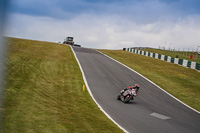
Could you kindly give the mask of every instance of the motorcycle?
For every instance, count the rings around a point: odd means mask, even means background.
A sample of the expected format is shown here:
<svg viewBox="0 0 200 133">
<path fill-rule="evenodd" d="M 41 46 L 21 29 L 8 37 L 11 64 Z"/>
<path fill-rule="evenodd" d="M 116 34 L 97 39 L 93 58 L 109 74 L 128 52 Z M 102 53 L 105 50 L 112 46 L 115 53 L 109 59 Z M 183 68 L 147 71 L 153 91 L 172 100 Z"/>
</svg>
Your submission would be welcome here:
<svg viewBox="0 0 200 133">
<path fill-rule="evenodd" d="M 130 89 L 128 89 L 124 91 L 121 91 L 120 95 L 117 96 L 117 100 L 121 100 L 122 102 L 127 103 L 131 100 L 135 100 L 134 99 L 133 97 L 137 95 L 135 91 L 136 90 L 131 89 L 133 90 Z"/>
</svg>

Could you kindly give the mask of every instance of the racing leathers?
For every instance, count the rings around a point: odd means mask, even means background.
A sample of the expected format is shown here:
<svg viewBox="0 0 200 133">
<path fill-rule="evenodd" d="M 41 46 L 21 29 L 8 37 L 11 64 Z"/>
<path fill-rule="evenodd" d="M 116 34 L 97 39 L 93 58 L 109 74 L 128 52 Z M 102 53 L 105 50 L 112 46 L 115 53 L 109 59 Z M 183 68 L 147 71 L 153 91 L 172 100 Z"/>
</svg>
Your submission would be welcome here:
<svg viewBox="0 0 200 133">
<path fill-rule="evenodd" d="M 133 95 L 136 96 L 137 96 L 139 91 L 138 92 L 139 88 L 139 86 L 138 88 L 135 84 L 135 86 L 130 86 L 123 89 L 120 94 L 122 94 L 127 90 L 134 90 L 134 91 Z"/>
</svg>

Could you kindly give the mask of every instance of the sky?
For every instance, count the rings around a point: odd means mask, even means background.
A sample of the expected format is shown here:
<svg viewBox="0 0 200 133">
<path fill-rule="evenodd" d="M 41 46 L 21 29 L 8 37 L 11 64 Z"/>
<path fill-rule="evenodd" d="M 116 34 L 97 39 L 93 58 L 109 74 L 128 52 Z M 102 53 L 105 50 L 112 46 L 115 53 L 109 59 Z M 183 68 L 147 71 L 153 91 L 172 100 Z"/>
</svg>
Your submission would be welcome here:
<svg viewBox="0 0 200 133">
<path fill-rule="evenodd" d="M 66 37 L 70 36 L 74 37 L 74 42 L 88 48 L 107 49 L 120 49 L 130 47 L 145 47 L 186 50 L 196 50 L 198 45 L 200 47 L 200 0 L 10 0 L 8 11 L 5 36 L 29 39 L 53 42 L 63 42 Z"/>
</svg>

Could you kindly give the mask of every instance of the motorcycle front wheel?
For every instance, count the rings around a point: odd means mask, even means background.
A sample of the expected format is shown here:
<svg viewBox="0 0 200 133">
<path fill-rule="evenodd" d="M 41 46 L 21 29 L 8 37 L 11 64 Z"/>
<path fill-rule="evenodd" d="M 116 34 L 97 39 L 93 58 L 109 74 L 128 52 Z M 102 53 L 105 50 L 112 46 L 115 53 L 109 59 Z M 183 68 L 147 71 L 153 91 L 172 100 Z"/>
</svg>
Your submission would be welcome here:
<svg viewBox="0 0 200 133">
<path fill-rule="evenodd" d="M 127 103 L 131 100 L 131 96 L 129 95 L 128 95 L 124 98 L 123 102 L 126 103 Z"/>
</svg>

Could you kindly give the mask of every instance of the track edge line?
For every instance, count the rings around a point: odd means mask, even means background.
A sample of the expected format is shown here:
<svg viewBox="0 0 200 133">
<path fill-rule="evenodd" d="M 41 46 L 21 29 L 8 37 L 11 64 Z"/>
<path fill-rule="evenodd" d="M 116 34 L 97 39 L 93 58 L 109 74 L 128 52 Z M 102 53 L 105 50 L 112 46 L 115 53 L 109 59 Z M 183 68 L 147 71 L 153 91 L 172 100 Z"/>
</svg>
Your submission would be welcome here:
<svg viewBox="0 0 200 133">
<path fill-rule="evenodd" d="M 84 72 L 78 59 L 75 52 L 74 51 L 71 45 L 70 47 L 73 53 L 78 64 L 82 74 L 83 78 L 84 81 L 89 93 L 93 100 L 99 108 L 107 117 L 108 118 L 122 130 L 126 133 L 130 133 L 127 131 L 114 120 L 113 120 L 111 116 L 104 111 L 103 109 L 98 103 L 93 96 L 93 94 L 92 94 L 89 86 L 87 82 L 87 80 L 85 76 Z"/>
</svg>

